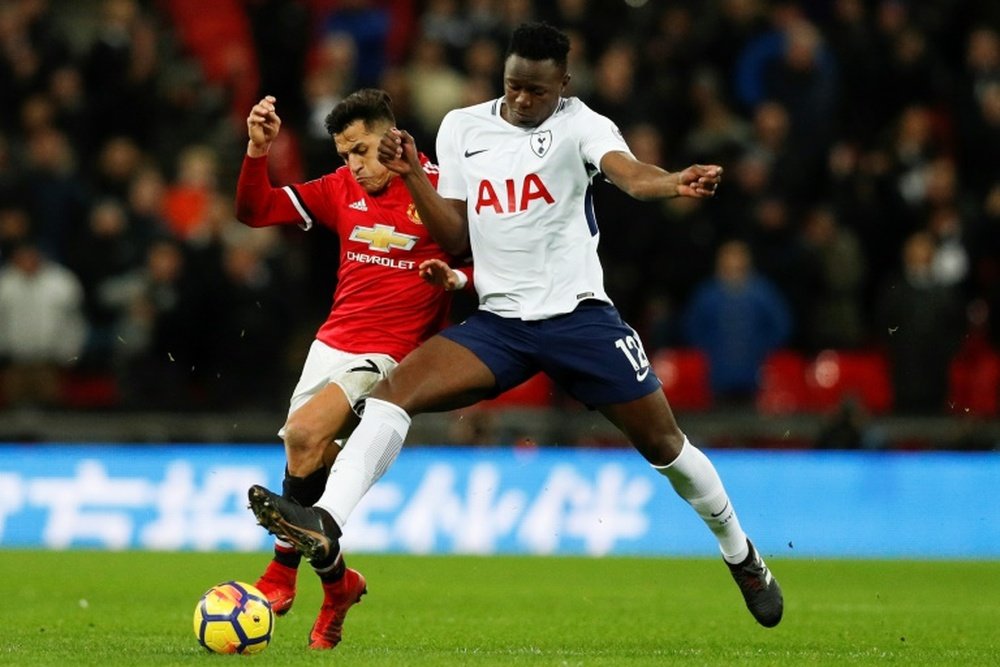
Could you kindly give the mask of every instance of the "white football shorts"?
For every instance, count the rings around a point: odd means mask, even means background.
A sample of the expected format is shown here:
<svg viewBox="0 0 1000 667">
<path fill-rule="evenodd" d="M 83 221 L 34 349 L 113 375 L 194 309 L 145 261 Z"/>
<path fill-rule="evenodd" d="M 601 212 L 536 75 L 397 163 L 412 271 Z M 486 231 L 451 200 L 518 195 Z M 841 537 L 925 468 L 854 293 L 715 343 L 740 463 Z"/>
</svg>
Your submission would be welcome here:
<svg viewBox="0 0 1000 667">
<path fill-rule="evenodd" d="M 289 416 L 330 383 L 338 385 L 344 393 L 355 412 L 360 415 L 360 409 L 364 400 L 378 381 L 387 375 L 390 370 L 398 364 L 390 355 L 378 353 L 359 354 L 346 352 L 333 348 L 318 340 L 314 340 L 310 347 L 299 379 L 293 391 L 290 401 Z M 284 427 L 277 434 L 284 438 Z"/>
</svg>

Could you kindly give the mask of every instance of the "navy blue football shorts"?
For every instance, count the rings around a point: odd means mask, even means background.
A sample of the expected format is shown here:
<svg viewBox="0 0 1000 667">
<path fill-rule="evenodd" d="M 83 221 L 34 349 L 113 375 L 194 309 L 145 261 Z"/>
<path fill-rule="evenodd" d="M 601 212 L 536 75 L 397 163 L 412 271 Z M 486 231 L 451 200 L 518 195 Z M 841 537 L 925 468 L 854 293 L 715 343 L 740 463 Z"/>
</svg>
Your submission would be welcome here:
<svg viewBox="0 0 1000 667">
<path fill-rule="evenodd" d="M 661 387 L 660 381 L 653 372 L 637 333 L 622 320 L 616 308 L 609 304 L 594 300 L 582 302 L 573 312 L 544 320 L 530 321 L 502 317 L 486 311 L 477 311 L 463 322 L 445 329 L 441 335 L 469 349 L 491 369 L 497 381 L 497 394 L 520 384 L 541 370 L 570 395 L 590 407 L 628 402 L 642 397 Z"/>
</svg>

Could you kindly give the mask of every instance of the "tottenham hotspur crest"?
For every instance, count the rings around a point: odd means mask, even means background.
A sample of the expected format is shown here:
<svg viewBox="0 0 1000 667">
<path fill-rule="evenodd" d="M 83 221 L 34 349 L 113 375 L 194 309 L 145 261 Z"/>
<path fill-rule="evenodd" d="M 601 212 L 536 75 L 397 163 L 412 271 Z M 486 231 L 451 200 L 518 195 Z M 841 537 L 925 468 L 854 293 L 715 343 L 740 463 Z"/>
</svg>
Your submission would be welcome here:
<svg viewBox="0 0 1000 667">
<path fill-rule="evenodd" d="M 548 150 L 552 142 L 552 134 L 551 130 L 545 130 L 532 132 L 529 138 L 531 150 L 539 157 L 544 156 Z"/>
</svg>

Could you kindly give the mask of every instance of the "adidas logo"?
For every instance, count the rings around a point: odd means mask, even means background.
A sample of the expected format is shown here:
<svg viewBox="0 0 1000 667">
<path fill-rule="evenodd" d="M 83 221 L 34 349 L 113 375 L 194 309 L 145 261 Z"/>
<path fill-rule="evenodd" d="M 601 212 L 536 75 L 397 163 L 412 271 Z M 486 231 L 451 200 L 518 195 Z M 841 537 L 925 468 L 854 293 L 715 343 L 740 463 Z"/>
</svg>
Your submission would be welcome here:
<svg viewBox="0 0 1000 667">
<path fill-rule="evenodd" d="M 360 211 L 368 211 L 367 207 L 366 202 L 364 198 L 349 204 L 349 208 Z"/>
</svg>

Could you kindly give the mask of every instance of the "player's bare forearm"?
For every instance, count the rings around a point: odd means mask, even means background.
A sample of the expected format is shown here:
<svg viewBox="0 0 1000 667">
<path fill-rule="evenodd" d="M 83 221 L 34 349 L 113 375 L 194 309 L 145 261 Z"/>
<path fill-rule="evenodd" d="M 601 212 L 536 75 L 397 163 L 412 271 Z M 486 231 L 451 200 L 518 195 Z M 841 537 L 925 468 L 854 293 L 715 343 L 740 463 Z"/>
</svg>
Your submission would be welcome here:
<svg viewBox="0 0 1000 667">
<path fill-rule="evenodd" d="M 463 205 L 457 208 L 452 201 L 443 199 L 434 188 L 420 164 L 418 151 L 412 136 L 403 129 L 391 128 L 383 135 L 378 148 L 379 160 L 403 180 L 413 199 L 422 223 L 426 226 L 432 237 L 446 252 L 458 257 L 468 252 L 468 228 Z"/>
<path fill-rule="evenodd" d="M 605 156 L 601 164 L 601 169 L 611 182 L 634 198 L 642 200 L 656 200 L 682 196 L 696 198 L 712 197 L 721 181 L 722 169 L 719 165 L 693 165 L 677 172 L 669 172 L 655 165 L 642 162 L 623 152 L 613 152 Z"/>
<path fill-rule="evenodd" d="M 469 252 L 468 226 L 464 213 L 464 204 L 442 198 L 436 191 L 424 171 L 420 169 L 401 175 L 413 199 L 421 220 L 434 240 L 448 253 L 455 256 L 463 256 Z"/>
</svg>

